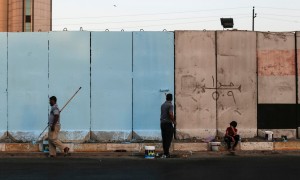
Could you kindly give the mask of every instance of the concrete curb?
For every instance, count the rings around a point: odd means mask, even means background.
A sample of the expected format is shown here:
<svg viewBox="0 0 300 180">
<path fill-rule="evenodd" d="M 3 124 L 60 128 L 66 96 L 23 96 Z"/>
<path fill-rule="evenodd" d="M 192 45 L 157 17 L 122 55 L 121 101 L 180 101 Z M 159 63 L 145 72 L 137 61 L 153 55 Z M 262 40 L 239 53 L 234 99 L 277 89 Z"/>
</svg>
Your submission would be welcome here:
<svg viewBox="0 0 300 180">
<path fill-rule="evenodd" d="M 288 141 L 290 142 L 274 142 L 274 150 L 278 151 L 283 150 L 283 151 L 286 150 L 300 150 L 300 143 L 298 142 L 292 141 Z"/>
<path fill-rule="evenodd" d="M 112 152 L 116 151 L 139 152 L 143 152 L 145 146 L 155 146 L 157 152 L 162 151 L 162 143 L 65 143 L 70 148 L 70 152 Z M 291 141 L 287 142 L 240 142 L 236 149 L 242 151 L 281 151 L 296 150 L 300 150 L 300 141 Z M 42 147 L 40 144 L 22 143 L 0 143 L 0 152 L 40 152 Z M 184 143 L 176 142 L 171 145 L 170 151 L 185 151 L 200 152 L 211 151 L 211 147 L 210 147 L 209 143 Z M 222 151 L 226 151 L 225 143 L 221 143 L 219 150 Z"/>
<path fill-rule="evenodd" d="M 241 150 L 251 151 L 256 150 L 256 151 L 258 150 L 262 151 L 263 150 L 269 151 L 274 150 L 274 147 L 273 142 L 244 142 L 242 143 L 241 144 Z"/>
</svg>

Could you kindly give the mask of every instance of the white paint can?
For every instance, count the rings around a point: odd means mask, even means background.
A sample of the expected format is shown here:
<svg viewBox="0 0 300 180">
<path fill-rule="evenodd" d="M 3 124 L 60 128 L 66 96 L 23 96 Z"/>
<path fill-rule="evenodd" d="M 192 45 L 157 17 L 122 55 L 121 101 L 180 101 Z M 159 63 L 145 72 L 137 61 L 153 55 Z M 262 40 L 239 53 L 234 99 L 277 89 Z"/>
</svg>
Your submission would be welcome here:
<svg viewBox="0 0 300 180">
<path fill-rule="evenodd" d="M 265 139 L 268 141 L 272 141 L 273 139 L 273 132 L 271 131 L 265 131 Z"/>
<path fill-rule="evenodd" d="M 49 150 L 49 142 L 47 140 L 43 140 L 42 148 L 43 146 L 42 150 L 43 152 L 47 152 L 48 154 Z"/>
<path fill-rule="evenodd" d="M 148 159 L 154 159 L 155 157 L 155 146 L 145 146 L 145 158 Z"/>
<path fill-rule="evenodd" d="M 221 144 L 221 142 L 210 142 L 210 144 L 212 151 L 219 151 L 219 147 Z"/>
</svg>

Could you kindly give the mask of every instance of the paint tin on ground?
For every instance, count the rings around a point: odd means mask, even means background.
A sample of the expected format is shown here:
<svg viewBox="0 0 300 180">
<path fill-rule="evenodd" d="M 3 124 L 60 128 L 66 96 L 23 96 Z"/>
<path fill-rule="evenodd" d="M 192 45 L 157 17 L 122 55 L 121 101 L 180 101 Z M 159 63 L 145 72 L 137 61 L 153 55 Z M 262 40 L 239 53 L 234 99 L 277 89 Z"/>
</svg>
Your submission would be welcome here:
<svg viewBox="0 0 300 180">
<path fill-rule="evenodd" d="M 211 150 L 214 151 L 219 151 L 219 147 L 221 144 L 221 142 L 210 142 Z"/>
<path fill-rule="evenodd" d="M 145 146 L 145 158 L 148 159 L 154 159 L 155 157 L 155 146 Z"/>
<path fill-rule="evenodd" d="M 283 142 L 287 142 L 287 136 L 282 135 L 281 137 Z"/>
<path fill-rule="evenodd" d="M 265 131 L 265 139 L 268 141 L 272 141 L 273 139 L 273 132 L 271 131 Z"/>
<path fill-rule="evenodd" d="M 43 152 L 47 152 L 48 154 L 49 150 L 49 144 L 47 140 L 43 140 L 43 142 L 42 146 L 43 144 L 42 148 L 43 146 L 42 150 Z"/>
</svg>

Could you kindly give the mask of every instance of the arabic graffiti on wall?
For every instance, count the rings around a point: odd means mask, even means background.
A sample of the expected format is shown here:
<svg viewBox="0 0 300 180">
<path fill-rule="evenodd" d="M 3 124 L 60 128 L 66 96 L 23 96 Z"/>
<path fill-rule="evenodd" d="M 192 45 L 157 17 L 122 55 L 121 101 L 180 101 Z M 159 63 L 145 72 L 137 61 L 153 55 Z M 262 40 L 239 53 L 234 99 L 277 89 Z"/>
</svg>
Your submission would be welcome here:
<svg viewBox="0 0 300 180">
<path fill-rule="evenodd" d="M 205 94 L 206 90 L 216 90 L 214 91 L 213 91 L 211 97 L 212 95 L 213 100 L 217 101 L 220 97 L 220 95 L 219 91 L 225 91 L 225 93 L 228 97 L 232 97 L 233 102 L 236 104 L 235 92 L 240 92 L 240 94 L 242 90 L 242 86 L 240 85 L 236 85 L 232 82 L 231 82 L 228 84 L 224 84 L 220 82 L 216 82 L 215 84 L 215 79 L 213 75 L 212 78 L 212 86 L 206 86 L 206 84 L 203 84 L 204 80 L 204 79 L 199 82 L 197 82 L 195 77 L 188 75 L 186 76 L 182 76 L 182 88 L 183 92 L 187 93 L 189 93 L 187 94 L 196 92 L 199 94 L 200 92 Z"/>
<path fill-rule="evenodd" d="M 205 92 L 206 89 L 212 89 L 216 90 L 212 93 L 212 97 L 214 100 L 218 100 L 220 97 L 220 92 L 219 94 L 218 90 L 222 90 L 227 92 L 227 96 L 232 98 L 235 104 L 236 104 L 236 100 L 235 98 L 234 91 L 235 91 L 239 90 L 237 91 L 241 92 L 241 85 L 236 85 L 232 82 L 231 82 L 228 84 L 222 84 L 221 82 L 217 82 L 217 86 L 216 87 L 214 81 L 215 81 L 213 76 L 212 75 L 213 87 L 206 87 L 205 83 L 201 88 L 202 88 L 202 92 Z"/>
</svg>

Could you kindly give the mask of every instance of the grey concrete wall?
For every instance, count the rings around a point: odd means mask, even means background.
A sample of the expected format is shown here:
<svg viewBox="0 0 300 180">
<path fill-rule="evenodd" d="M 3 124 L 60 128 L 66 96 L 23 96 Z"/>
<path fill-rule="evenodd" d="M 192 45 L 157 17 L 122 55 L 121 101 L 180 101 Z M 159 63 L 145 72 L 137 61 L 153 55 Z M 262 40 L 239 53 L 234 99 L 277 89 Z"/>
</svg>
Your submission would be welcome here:
<svg viewBox="0 0 300 180">
<path fill-rule="evenodd" d="M 216 136 L 216 103 L 214 99 L 215 94 L 216 80 L 215 32 L 189 31 L 175 31 L 175 89 L 176 105 L 177 129 L 179 138 L 200 137 Z"/>
<path fill-rule="evenodd" d="M 238 121 L 239 134 L 245 137 L 254 137 L 257 133 L 257 114 L 256 107 L 257 103 L 256 70 L 256 32 L 228 31 L 219 31 L 217 34 L 217 88 L 217 123 L 218 131 L 220 135 L 224 134 L 225 130 L 229 125 L 232 120 Z"/>
<path fill-rule="evenodd" d="M 298 75 L 297 73 L 298 79 L 298 97 L 297 101 L 299 105 L 300 102 L 300 93 L 299 95 L 300 89 L 300 85 L 299 87 L 300 81 L 300 32 L 296 32 L 296 39 L 297 45 L 296 43 L 297 53 L 297 67 Z M 300 138 L 300 122 L 298 119 L 298 133 L 297 137 Z"/>
<path fill-rule="evenodd" d="M 268 103 L 293 104 L 296 102 L 295 67 L 295 46 L 294 33 L 277 33 L 257 32 L 258 39 L 257 40 L 258 70 L 258 103 L 262 103 L 264 104 Z"/>
<path fill-rule="evenodd" d="M 258 117 L 259 128 L 273 131 L 275 136 L 279 136 L 284 135 L 289 136 L 295 135 L 297 118 L 296 101 L 296 77 L 295 54 L 295 34 L 293 33 L 258 32 L 257 46 L 258 64 Z"/>
</svg>

